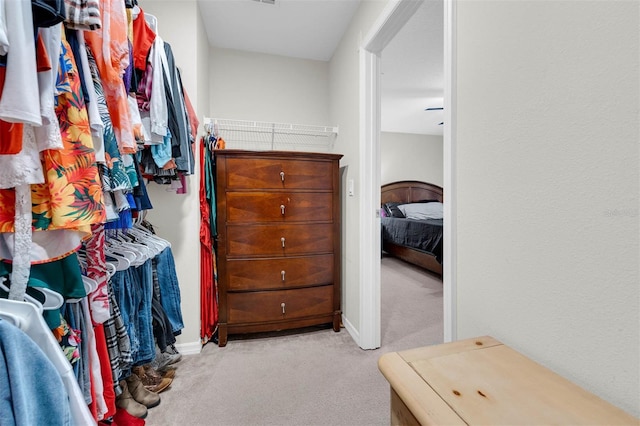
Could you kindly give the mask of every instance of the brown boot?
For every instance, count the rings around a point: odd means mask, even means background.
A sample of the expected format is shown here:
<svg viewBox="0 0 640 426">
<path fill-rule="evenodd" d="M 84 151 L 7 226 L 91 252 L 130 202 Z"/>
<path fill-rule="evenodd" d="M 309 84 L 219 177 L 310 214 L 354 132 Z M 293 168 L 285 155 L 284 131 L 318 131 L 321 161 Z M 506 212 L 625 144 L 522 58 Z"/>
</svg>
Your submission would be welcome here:
<svg viewBox="0 0 640 426">
<path fill-rule="evenodd" d="M 174 379 L 176 372 L 176 367 L 173 365 L 168 365 L 164 367 L 164 368 L 156 370 L 158 373 L 162 375 L 162 377 Z"/>
<path fill-rule="evenodd" d="M 134 400 L 142 404 L 148 408 L 152 408 L 160 404 L 160 396 L 156 393 L 150 391 L 145 388 L 142 382 L 137 374 L 131 374 L 126 380 L 129 390 Z"/>
<path fill-rule="evenodd" d="M 119 382 L 122 389 L 122 393 L 116 397 L 116 406 L 125 410 L 131 415 L 142 419 L 146 418 L 147 414 L 147 407 L 140 403 L 135 400 L 129 391 L 127 381 L 123 380 Z"/>
<path fill-rule="evenodd" d="M 173 379 L 170 377 L 164 377 L 158 372 L 149 364 L 148 364 L 143 367 L 139 367 L 143 370 L 142 376 L 139 375 L 144 386 L 149 390 L 156 393 L 159 393 L 167 389 L 167 387 L 171 384 Z"/>
</svg>

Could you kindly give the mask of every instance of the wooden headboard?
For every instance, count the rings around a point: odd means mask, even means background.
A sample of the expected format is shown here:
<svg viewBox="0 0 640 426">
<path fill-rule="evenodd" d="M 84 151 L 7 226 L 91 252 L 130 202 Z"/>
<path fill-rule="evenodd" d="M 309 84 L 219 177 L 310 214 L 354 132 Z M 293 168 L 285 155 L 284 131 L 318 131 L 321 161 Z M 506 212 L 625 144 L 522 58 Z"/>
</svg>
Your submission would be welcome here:
<svg viewBox="0 0 640 426">
<path fill-rule="evenodd" d="M 443 202 L 443 191 L 442 187 L 433 184 L 417 181 L 399 181 L 382 185 L 381 190 L 381 204 L 388 202 L 392 202 L 409 203 L 424 200 L 435 200 Z"/>
</svg>

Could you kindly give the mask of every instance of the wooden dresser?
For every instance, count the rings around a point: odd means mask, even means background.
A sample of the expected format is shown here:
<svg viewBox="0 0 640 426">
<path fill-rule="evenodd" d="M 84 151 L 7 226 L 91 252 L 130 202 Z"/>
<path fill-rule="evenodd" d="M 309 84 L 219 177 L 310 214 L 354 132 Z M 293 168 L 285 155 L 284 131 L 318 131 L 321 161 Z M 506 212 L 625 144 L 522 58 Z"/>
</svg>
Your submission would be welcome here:
<svg viewBox="0 0 640 426">
<path fill-rule="evenodd" d="M 226 346 L 228 334 L 274 331 L 323 324 L 332 324 L 334 330 L 339 332 L 341 320 L 340 289 L 340 236 L 339 159 L 343 156 L 335 154 L 271 151 L 216 150 L 217 254 L 218 260 L 219 320 L 219 346 Z"/>
<path fill-rule="evenodd" d="M 528 358 L 491 337 L 481 337 L 385 354 L 379 360 L 379 368 L 391 386 L 391 425 L 473 425 L 639 425 L 640 421 L 627 413 Z"/>
</svg>

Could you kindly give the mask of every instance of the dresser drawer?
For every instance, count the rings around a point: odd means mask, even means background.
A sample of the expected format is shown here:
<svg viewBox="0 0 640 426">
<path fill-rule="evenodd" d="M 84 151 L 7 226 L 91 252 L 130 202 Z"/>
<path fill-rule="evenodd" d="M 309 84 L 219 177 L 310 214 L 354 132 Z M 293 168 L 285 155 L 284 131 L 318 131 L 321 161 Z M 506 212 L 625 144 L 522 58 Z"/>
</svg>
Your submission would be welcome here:
<svg viewBox="0 0 640 426">
<path fill-rule="evenodd" d="M 333 286 L 314 287 L 290 290 L 266 291 L 247 293 L 227 293 L 228 313 L 228 320 L 229 324 L 248 323 L 293 319 L 318 315 L 332 314 L 333 310 Z"/>
<path fill-rule="evenodd" d="M 289 287 L 297 287 L 311 285 L 329 284 L 333 282 L 334 276 L 334 255 L 326 255 L 291 258 L 244 260 L 229 260 L 226 265 L 227 285 L 228 291 L 248 290 L 281 289 Z"/>
<path fill-rule="evenodd" d="M 228 192 L 226 198 L 227 222 L 242 222 L 307 221 L 332 221 L 333 210 L 332 205 L 333 194 L 329 192 L 322 193 L 270 192 Z"/>
<path fill-rule="evenodd" d="M 276 158 L 228 158 L 226 162 L 227 178 L 227 189 L 318 189 L 333 190 L 333 163 L 329 161 L 305 160 L 291 160 Z"/>
<path fill-rule="evenodd" d="M 332 223 L 325 224 L 257 225 L 227 225 L 227 257 L 252 256 L 280 256 L 327 253 L 334 251 L 334 227 Z"/>
</svg>

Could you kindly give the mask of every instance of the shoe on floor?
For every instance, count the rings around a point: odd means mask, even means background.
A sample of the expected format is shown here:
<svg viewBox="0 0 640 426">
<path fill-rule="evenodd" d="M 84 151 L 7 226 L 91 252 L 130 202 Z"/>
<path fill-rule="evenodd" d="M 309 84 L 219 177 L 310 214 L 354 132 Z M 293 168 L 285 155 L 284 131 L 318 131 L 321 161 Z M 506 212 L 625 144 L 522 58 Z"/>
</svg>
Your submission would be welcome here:
<svg viewBox="0 0 640 426">
<path fill-rule="evenodd" d="M 120 386 L 122 389 L 122 393 L 116 397 L 116 406 L 124 410 L 129 414 L 135 417 L 142 419 L 146 418 L 147 414 L 147 407 L 134 399 L 128 388 L 128 382 L 125 380 L 120 381 Z"/>
<path fill-rule="evenodd" d="M 145 388 L 145 387 L 137 374 L 131 374 L 126 380 L 129 391 L 133 397 L 133 399 L 148 408 L 154 407 L 160 404 L 160 396 L 156 393 L 152 392 Z"/>
<path fill-rule="evenodd" d="M 159 393 L 167 389 L 171 384 L 174 378 L 165 377 L 154 369 L 150 364 L 143 365 L 145 366 L 136 367 L 137 371 L 136 372 L 140 378 L 145 388 L 155 393 Z"/>
<path fill-rule="evenodd" d="M 161 377 L 172 379 L 175 377 L 176 372 L 176 368 L 173 366 L 168 366 L 163 370 L 157 372 L 163 376 Z"/>
<path fill-rule="evenodd" d="M 152 367 L 156 370 L 160 371 L 164 369 L 168 366 L 176 363 L 181 360 L 182 356 L 181 354 L 170 354 L 167 352 L 161 352 L 157 349 L 155 359 L 151 363 Z"/>
</svg>

